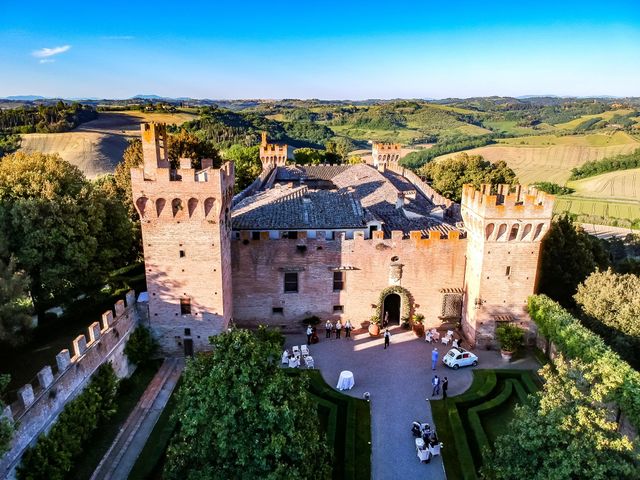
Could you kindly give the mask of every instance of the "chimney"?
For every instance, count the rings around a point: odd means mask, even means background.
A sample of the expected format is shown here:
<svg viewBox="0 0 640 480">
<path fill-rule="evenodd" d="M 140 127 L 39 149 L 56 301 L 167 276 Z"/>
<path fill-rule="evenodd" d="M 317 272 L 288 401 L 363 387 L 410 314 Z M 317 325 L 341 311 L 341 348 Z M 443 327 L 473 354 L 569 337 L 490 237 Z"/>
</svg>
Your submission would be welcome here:
<svg viewBox="0 0 640 480">
<path fill-rule="evenodd" d="M 179 161 L 179 168 L 182 169 L 190 169 L 191 167 L 191 159 L 187 158 L 180 158 Z"/>
<path fill-rule="evenodd" d="M 398 194 L 396 202 L 396 209 L 400 209 L 403 207 L 404 203 L 404 195 L 402 192 L 398 192 Z"/>
</svg>

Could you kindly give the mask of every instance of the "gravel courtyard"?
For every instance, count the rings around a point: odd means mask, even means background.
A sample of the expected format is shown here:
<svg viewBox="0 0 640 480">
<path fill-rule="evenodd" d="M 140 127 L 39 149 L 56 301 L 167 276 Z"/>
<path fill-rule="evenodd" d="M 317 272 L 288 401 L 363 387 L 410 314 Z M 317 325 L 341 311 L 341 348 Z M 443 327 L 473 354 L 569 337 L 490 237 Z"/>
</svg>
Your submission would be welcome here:
<svg viewBox="0 0 640 480">
<path fill-rule="evenodd" d="M 463 392 L 471 385 L 473 368 L 469 367 L 454 371 L 441 364 L 442 355 L 450 348 L 441 344 L 428 344 L 415 336 L 413 332 L 396 327 L 390 330 L 392 334 L 390 347 L 385 351 L 382 337 L 372 337 L 365 331 L 352 332 L 352 339 L 345 338 L 328 340 L 324 338 L 324 329 L 319 328 L 320 343 L 310 346 L 310 352 L 315 362 L 315 368 L 320 370 L 325 381 L 335 388 L 341 370 L 349 370 L 353 372 L 355 383 L 354 389 L 342 393 L 361 398 L 366 391 L 371 394 L 372 434 L 372 478 L 376 480 L 429 478 L 430 479 L 446 479 L 441 456 L 435 456 L 429 464 L 421 464 L 416 455 L 413 436 L 410 431 L 412 421 L 416 420 L 433 424 L 429 400 L 431 396 L 431 380 L 434 373 L 440 377 L 447 376 L 449 380 L 449 397 Z M 479 368 L 512 368 L 537 369 L 539 364 L 532 358 L 525 358 L 508 364 L 501 359 L 498 351 L 474 351 L 480 358 Z M 306 336 L 302 333 L 286 336 L 286 348 L 306 343 Z M 432 372 L 430 359 L 433 346 L 437 346 L 440 356 L 436 372 Z"/>
</svg>

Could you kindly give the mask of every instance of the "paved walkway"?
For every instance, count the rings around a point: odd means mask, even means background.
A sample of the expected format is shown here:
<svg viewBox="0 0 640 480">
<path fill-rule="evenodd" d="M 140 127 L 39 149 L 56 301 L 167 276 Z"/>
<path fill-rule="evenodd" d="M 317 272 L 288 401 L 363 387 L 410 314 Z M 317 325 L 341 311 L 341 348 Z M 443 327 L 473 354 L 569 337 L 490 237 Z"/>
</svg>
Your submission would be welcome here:
<svg viewBox="0 0 640 480">
<path fill-rule="evenodd" d="M 335 388 L 341 370 L 350 370 L 354 373 L 355 387 L 345 394 L 361 398 L 366 391 L 371 393 L 372 432 L 372 480 L 429 478 L 430 479 L 446 479 L 441 457 L 437 456 L 428 464 L 421 464 L 416 457 L 414 438 L 410 431 L 412 421 L 416 420 L 433 424 L 429 402 L 432 376 L 430 357 L 435 344 L 431 345 L 416 337 L 413 332 L 397 328 L 390 329 L 392 334 L 390 348 L 384 351 L 382 337 L 370 337 L 366 331 L 359 332 L 351 339 L 325 340 L 323 329 L 319 329 L 320 343 L 310 346 L 310 352 L 325 381 Z M 449 378 L 449 397 L 466 391 L 472 382 L 472 367 L 467 367 L 455 371 L 443 366 L 441 362 L 442 355 L 449 349 L 444 345 L 439 345 L 440 360 L 435 373 Z M 535 359 L 529 358 L 507 363 L 501 359 L 499 352 L 491 351 L 477 351 L 480 361 L 479 368 L 513 368 L 538 369 Z M 286 335 L 286 348 L 306 342 L 306 335 Z"/>
<path fill-rule="evenodd" d="M 182 373 L 184 366 L 184 360 L 173 358 L 165 360 L 145 391 L 140 400 L 123 425 L 113 443 L 92 475 L 91 480 L 106 480 L 111 479 L 118 480 L 127 478 L 171 395 Z"/>
</svg>

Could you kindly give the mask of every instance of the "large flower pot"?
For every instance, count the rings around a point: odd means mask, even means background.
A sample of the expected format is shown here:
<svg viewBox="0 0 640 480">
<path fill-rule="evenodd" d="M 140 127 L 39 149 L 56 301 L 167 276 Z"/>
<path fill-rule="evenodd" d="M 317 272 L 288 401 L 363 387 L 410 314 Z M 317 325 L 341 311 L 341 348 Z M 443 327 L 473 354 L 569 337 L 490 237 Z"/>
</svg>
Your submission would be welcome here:
<svg viewBox="0 0 640 480">
<path fill-rule="evenodd" d="M 509 351 L 501 350 L 501 356 L 503 360 L 507 361 L 511 361 L 513 353 L 514 352 Z"/>
<path fill-rule="evenodd" d="M 373 323 L 369 325 L 368 330 L 370 335 L 373 336 L 378 336 L 380 333 L 380 328 L 378 324 L 375 324 Z"/>
<path fill-rule="evenodd" d="M 425 330 L 424 325 L 420 324 L 414 324 L 413 327 L 413 331 L 417 337 L 421 338 L 422 337 L 425 335 Z"/>
</svg>

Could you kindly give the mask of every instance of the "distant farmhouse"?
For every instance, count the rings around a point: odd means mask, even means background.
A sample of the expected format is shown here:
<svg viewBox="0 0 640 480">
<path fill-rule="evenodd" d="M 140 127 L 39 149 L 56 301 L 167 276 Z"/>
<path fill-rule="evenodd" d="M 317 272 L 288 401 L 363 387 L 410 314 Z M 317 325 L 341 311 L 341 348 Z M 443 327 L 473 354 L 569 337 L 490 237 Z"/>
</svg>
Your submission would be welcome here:
<svg viewBox="0 0 640 480">
<path fill-rule="evenodd" d="M 234 197 L 234 165 L 230 162 L 217 169 L 204 159 L 200 170 L 192 170 L 190 159 L 181 159 L 179 168 L 172 171 L 167 157 L 165 126 L 145 123 L 142 127 L 144 166 L 131 170 L 133 198 L 141 219 L 149 303 L 150 326 L 167 354 L 179 355 L 209 348 L 208 337 L 226 330 L 231 322 L 241 326 L 269 325 L 300 330 L 301 320 L 315 315 L 324 320 L 349 319 L 356 327 L 374 316 L 396 324 L 407 321 L 416 313 L 424 314 L 428 326 L 438 326 L 443 322 L 460 322 L 468 342 L 479 347 L 493 345 L 497 322 L 515 322 L 530 331 L 534 328 L 525 310 L 527 297 L 536 290 L 541 241 L 550 227 L 554 197 L 522 186 L 483 185 L 479 191 L 465 185 L 460 205 L 441 197 L 415 174 L 399 166 L 399 144 L 373 144 L 373 164 L 299 166 L 291 164 L 292 147 L 270 144 L 263 134 L 260 152 L 263 170 L 259 178 L 244 191 Z"/>
</svg>

